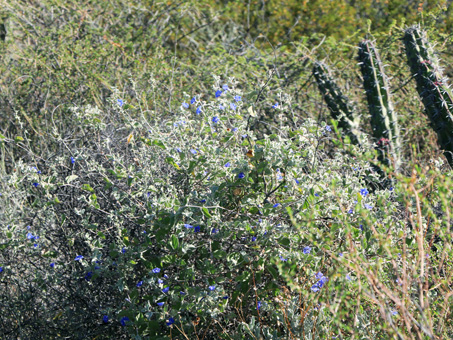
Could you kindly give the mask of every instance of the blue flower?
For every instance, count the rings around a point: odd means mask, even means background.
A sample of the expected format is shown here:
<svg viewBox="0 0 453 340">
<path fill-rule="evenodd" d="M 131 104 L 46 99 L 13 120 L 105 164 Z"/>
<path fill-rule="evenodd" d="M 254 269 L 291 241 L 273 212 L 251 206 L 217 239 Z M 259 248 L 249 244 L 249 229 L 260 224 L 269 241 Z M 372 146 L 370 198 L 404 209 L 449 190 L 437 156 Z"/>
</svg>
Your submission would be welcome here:
<svg viewBox="0 0 453 340">
<path fill-rule="evenodd" d="M 190 102 L 190 104 L 194 104 L 196 101 L 196 97 L 193 97 Z"/>
<path fill-rule="evenodd" d="M 373 207 L 371 205 L 367 204 L 364 205 L 366 209 L 371 210 Z"/>
<path fill-rule="evenodd" d="M 36 248 L 37 246 L 38 248 L 38 244 L 37 244 L 32 245 Z"/>
<path fill-rule="evenodd" d="M 90 281 L 91 278 L 93 274 L 90 270 L 90 272 L 87 272 L 85 276 L 85 280 Z"/>
<path fill-rule="evenodd" d="M 319 194 L 317 193 L 315 193 L 314 196 L 319 197 Z"/>
<path fill-rule="evenodd" d="M 306 254 L 310 254 L 311 250 L 311 247 L 310 246 L 306 246 L 305 248 L 304 246 L 303 253 Z"/>
<path fill-rule="evenodd" d="M 232 166 L 231 165 L 230 162 L 228 162 L 223 166 L 228 167 Z"/>
<path fill-rule="evenodd" d="M 392 309 L 391 314 L 394 316 L 398 315 L 398 312 L 394 310 L 393 311 Z"/>
<path fill-rule="evenodd" d="M 95 270 L 99 270 L 100 268 L 100 266 L 95 266 L 94 268 Z"/>
<path fill-rule="evenodd" d="M 78 255 L 77 257 L 76 255 L 75 261 L 78 261 L 84 258 L 83 257 L 82 255 Z"/>
<path fill-rule="evenodd" d="M 343 253 L 339 253 L 339 257 L 343 257 Z"/>
<path fill-rule="evenodd" d="M 70 157 L 71 164 L 74 164 L 75 163 L 75 159 L 72 157 Z"/>
<path fill-rule="evenodd" d="M 279 255 L 280 260 L 285 261 L 285 263 L 288 259 L 287 258 L 283 258 L 283 256 L 281 255 Z"/>
<path fill-rule="evenodd" d="M 390 186 L 389 191 L 393 191 L 394 189 L 395 188 L 391 187 Z"/>
<path fill-rule="evenodd" d="M 262 305 L 261 301 L 258 301 L 257 306 L 257 310 L 259 310 L 260 309 Z"/>
<path fill-rule="evenodd" d="M 234 110 L 237 108 L 236 104 L 232 103 L 231 102 L 230 107 L 233 111 Z"/>
<path fill-rule="evenodd" d="M 222 87 L 224 91 L 228 91 L 229 89 L 227 84 L 224 84 Z"/>
<path fill-rule="evenodd" d="M 162 284 L 165 282 L 161 279 L 159 279 L 157 280 L 158 284 Z"/>
<path fill-rule="evenodd" d="M 352 280 L 349 274 L 347 274 L 346 277 L 347 280 L 350 281 Z"/>
<path fill-rule="evenodd" d="M 143 285 L 143 281 L 139 281 L 136 285 L 137 287 L 141 287 Z"/>
<path fill-rule="evenodd" d="M 241 96 L 236 95 L 235 97 L 234 95 L 234 100 L 237 102 L 241 101 Z"/>
<path fill-rule="evenodd" d="M 217 123 L 221 120 L 216 116 L 212 118 L 212 122 L 215 123 Z"/>
<path fill-rule="evenodd" d="M 104 315 L 103 317 L 103 321 L 104 323 L 108 323 L 109 319 L 108 315 Z"/>
<path fill-rule="evenodd" d="M 182 104 L 183 108 L 188 109 L 189 108 L 189 104 L 188 104 L 184 102 Z"/>
<path fill-rule="evenodd" d="M 311 288 L 312 291 L 315 292 L 319 291 L 320 288 L 319 288 L 317 284 L 314 284 Z"/>
<path fill-rule="evenodd" d="M 206 203 L 206 199 L 203 199 L 198 202 L 202 203 Z"/>
<path fill-rule="evenodd" d="M 219 110 L 224 110 L 224 107 L 221 103 L 219 106 Z"/>
<path fill-rule="evenodd" d="M 218 233 L 219 229 L 213 228 L 211 232 L 213 234 L 214 234 Z"/>
<path fill-rule="evenodd" d="M 186 296 L 186 293 L 182 291 L 180 291 L 180 295 L 184 296 L 185 294 Z"/>
<path fill-rule="evenodd" d="M 180 153 L 182 152 L 180 148 L 177 147 L 175 150 Z"/>
<path fill-rule="evenodd" d="M 33 185 L 34 187 L 38 187 L 39 185 L 39 183 L 34 182 Z"/>
<path fill-rule="evenodd" d="M 196 114 L 199 115 L 201 112 L 201 107 L 198 107 L 196 110 Z"/>
<path fill-rule="evenodd" d="M 353 214 L 353 209 L 351 209 L 347 212 L 350 214 Z"/>
<path fill-rule="evenodd" d="M 222 92 L 221 90 L 217 90 L 215 93 L 215 97 L 217 98 L 221 96 Z"/>
<path fill-rule="evenodd" d="M 258 237 L 253 236 L 251 240 L 253 241 L 251 242 L 255 242 L 257 238 Z"/>
<path fill-rule="evenodd" d="M 295 180 L 296 184 L 299 184 L 300 183 L 296 178 Z"/>
<path fill-rule="evenodd" d="M 122 251 L 123 254 L 126 253 L 126 248 L 124 247 L 123 246 Z"/>
<path fill-rule="evenodd" d="M 122 326 L 124 326 L 127 324 L 125 323 L 131 320 L 126 316 L 125 316 L 123 317 L 122 317 L 120 321 Z"/>
<path fill-rule="evenodd" d="M 159 268 L 155 268 L 151 271 L 154 273 L 158 273 L 162 270 Z"/>
<path fill-rule="evenodd" d="M 196 153 L 197 155 L 197 151 L 193 149 L 190 149 L 190 152 L 195 155 Z"/>
<path fill-rule="evenodd" d="M 169 287 L 166 287 L 162 289 L 163 294 L 164 293 L 168 293 L 169 289 Z"/>
<path fill-rule="evenodd" d="M 122 107 L 124 103 L 122 99 L 118 99 L 117 102 L 120 107 Z"/>
<path fill-rule="evenodd" d="M 194 231 L 195 232 L 200 232 L 201 228 L 200 226 L 195 226 Z"/>
<path fill-rule="evenodd" d="M 359 227 L 362 232 L 364 229 L 363 225 L 361 224 L 360 223 Z"/>
<path fill-rule="evenodd" d="M 193 227 L 193 226 L 189 224 L 184 224 L 184 227 L 188 229 L 194 228 Z"/>
<path fill-rule="evenodd" d="M 0 273 L 3 272 L 4 268 L 3 270 L 3 267 L 0 267 Z"/>
<path fill-rule="evenodd" d="M 208 287 L 210 291 L 213 291 L 217 288 L 213 285 Z"/>
<path fill-rule="evenodd" d="M 156 304 L 160 307 L 162 307 L 164 304 L 164 302 L 159 302 Z"/>
<path fill-rule="evenodd" d="M 320 280 L 323 276 L 322 272 L 318 272 L 315 276 L 315 278 L 319 280 L 319 278 Z"/>
<path fill-rule="evenodd" d="M 360 193 L 363 197 L 367 196 L 367 194 L 369 194 L 368 190 L 366 189 L 362 189 L 361 188 Z"/>
<path fill-rule="evenodd" d="M 276 108 L 279 106 L 279 103 L 277 102 L 271 107 Z"/>
<path fill-rule="evenodd" d="M 330 132 L 331 131 L 331 127 L 328 125 L 326 125 L 325 129 Z"/>
<path fill-rule="evenodd" d="M 231 131 L 236 132 L 239 130 L 237 128 L 232 128 L 234 129 Z"/>
<path fill-rule="evenodd" d="M 55 263 L 51 262 L 53 263 L 50 263 L 50 267 L 53 268 L 55 267 Z"/>
<path fill-rule="evenodd" d="M 241 179 L 245 177 L 245 174 L 242 172 L 241 171 L 238 175 L 238 179 L 239 178 Z"/>
<path fill-rule="evenodd" d="M 170 317 L 166 323 L 167 326 L 169 326 L 175 323 L 175 321 L 173 317 Z"/>
<path fill-rule="evenodd" d="M 273 208 L 275 208 L 279 206 L 281 204 L 277 203 L 273 205 Z"/>
<path fill-rule="evenodd" d="M 26 237 L 28 238 L 26 239 L 33 240 L 34 239 L 34 235 L 33 237 L 32 233 L 28 232 L 30 233 L 27 233 Z"/>
</svg>

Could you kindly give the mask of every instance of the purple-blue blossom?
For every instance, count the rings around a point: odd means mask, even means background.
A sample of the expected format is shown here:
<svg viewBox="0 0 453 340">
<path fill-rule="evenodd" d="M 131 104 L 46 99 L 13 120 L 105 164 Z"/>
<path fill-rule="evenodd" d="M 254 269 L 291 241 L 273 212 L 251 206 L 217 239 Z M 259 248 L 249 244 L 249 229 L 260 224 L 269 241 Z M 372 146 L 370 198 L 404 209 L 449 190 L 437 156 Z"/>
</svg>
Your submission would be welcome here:
<svg viewBox="0 0 453 340">
<path fill-rule="evenodd" d="M 124 326 L 127 324 L 125 323 L 131 320 L 126 316 L 125 316 L 123 317 L 122 317 L 120 321 L 122 326 Z"/>
</svg>

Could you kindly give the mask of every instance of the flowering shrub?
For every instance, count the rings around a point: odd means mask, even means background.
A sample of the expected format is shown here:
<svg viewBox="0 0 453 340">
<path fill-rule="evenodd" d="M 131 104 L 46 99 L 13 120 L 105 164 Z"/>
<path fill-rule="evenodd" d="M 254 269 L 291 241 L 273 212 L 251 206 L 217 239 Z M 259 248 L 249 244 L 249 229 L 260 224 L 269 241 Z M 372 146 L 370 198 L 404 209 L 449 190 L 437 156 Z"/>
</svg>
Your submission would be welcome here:
<svg viewBox="0 0 453 340">
<path fill-rule="evenodd" d="M 174 117 L 160 121 L 129 118 L 125 104 L 113 95 L 109 113 L 90 106 L 73 108 L 81 124 L 75 143 L 67 145 L 60 139 L 62 153 L 37 163 L 17 161 L 16 171 L 3 177 L 11 191 L 2 193 L 2 213 L 6 222 L 1 228 L 0 280 L 8 287 L 0 295 L 7 321 L 6 333 L 32 337 L 45 328 L 49 337 L 111 337 L 123 334 L 138 338 L 178 337 L 195 338 L 303 338 L 316 339 L 362 337 L 409 336 L 417 324 L 416 332 L 427 335 L 435 333 L 433 325 L 439 321 L 443 334 L 452 334 L 451 324 L 445 323 L 451 274 L 444 269 L 451 263 L 451 236 L 446 232 L 452 196 L 444 183 L 451 183 L 451 174 L 414 172 L 413 178 L 399 180 L 391 190 L 364 188 L 371 182 L 380 180 L 367 163 L 373 154 L 366 145 L 343 147 L 333 127 L 308 119 L 297 121 L 295 127 L 270 125 L 265 132 L 251 128 L 259 118 L 254 109 L 254 98 L 242 93 L 233 81 L 224 84 L 217 77 L 211 93 L 197 95 L 181 105 Z M 272 109 L 285 110 L 283 99 Z M 429 315 L 419 313 L 419 308 L 432 311 Z M 437 252 L 427 258 L 434 246 Z M 17 315 L 18 304 L 23 311 Z"/>
</svg>

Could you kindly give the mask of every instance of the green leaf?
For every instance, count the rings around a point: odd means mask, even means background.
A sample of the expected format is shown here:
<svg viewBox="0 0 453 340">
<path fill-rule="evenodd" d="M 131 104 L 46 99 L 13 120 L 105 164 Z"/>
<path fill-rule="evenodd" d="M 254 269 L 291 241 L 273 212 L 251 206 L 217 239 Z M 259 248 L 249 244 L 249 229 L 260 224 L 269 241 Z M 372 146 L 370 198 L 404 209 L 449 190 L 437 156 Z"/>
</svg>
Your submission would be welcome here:
<svg viewBox="0 0 453 340">
<path fill-rule="evenodd" d="M 284 246 L 288 246 L 290 244 L 290 240 L 288 238 L 284 237 L 282 239 L 281 237 L 278 241 L 278 243 Z"/>
<path fill-rule="evenodd" d="M 268 265 L 267 267 L 266 265 L 266 268 L 272 276 L 273 278 L 277 280 L 278 278 L 278 274 L 276 270 L 272 265 Z"/>
<path fill-rule="evenodd" d="M 153 143 L 155 145 L 163 149 L 167 149 L 166 148 L 162 141 L 158 140 L 154 140 Z"/>
<path fill-rule="evenodd" d="M 175 250 L 179 248 L 179 241 L 176 235 L 172 235 L 171 240 L 171 244 L 170 242 L 171 247 Z"/>
<path fill-rule="evenodd" d="M 67 177 L 66 178 L 66 183 L 69 183 L 73 181 L 79 177 L 76 175 L 71 175 Z"/>
<path fill-rule="evenodd" d="M 82 186 L 82 190 L 88 191 L 92 193 L 94 193 L 94 189 L 89 185 L 91 184 L 83 184 Z"/>
<path fill-rule="evenodd" d="M 202 210 L 204 214 L 207 218 L 211 218 L 212 216 L 209 212 L 209 211 L 206 207 L 202 207 Z"/>
<path fill-rule="evenodd" d="M 24 138 L 20 136 L 16 136 L 15 139 L 16 142 L 23 141 L 24 141 Z"/>
</svg>

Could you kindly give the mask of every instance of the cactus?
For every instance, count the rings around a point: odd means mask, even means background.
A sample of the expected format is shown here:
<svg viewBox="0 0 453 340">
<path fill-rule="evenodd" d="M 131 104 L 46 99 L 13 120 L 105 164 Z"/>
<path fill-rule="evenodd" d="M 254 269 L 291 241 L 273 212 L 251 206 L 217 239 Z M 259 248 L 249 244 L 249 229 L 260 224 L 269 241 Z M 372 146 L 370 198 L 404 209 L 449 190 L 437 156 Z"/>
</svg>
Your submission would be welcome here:
<svg viewBox="0 0 453 340">
<path fill-rule="evenodd" d="M 447 78 L 443 77 L 438 58 L 435 55 L 426 37 L 426 33 L 417 26 L 413 26 L 405 30 L 404 38 L 403 39 L 410 68 L 415 77 L 417 86 L 417 90 L 425 107 L 426 113 L 430 119 L 431 125 L 437 134 L 438 138 L 438 142 L 443 150 L 446 157 L 451 166 L 453 166 L 453 96 L 452 92 L 447 84 Z"/>
<path fill-rule="evenodd" d="M 400 157 L 401 146 L 399 129 L 396 114 L 393 108 L 388 80 L 384 72 L 384 68 L 374 44 L 368 40 L 364 40 L 359 44 L 358 59 L 360 63 L 369 111 L 371 115 L 371 123 L 373 136 L 378 140 L 378 149 L 380 152 L 379 158 L 382 163 L 389 165 L 389 160 L 385 158 L 388 151 L 393 161 L 394 171 L 398 171 L 401 162 Z"/>
<path fill-rule="evenodd" d="M 328 74 L 327 66 L 319 62 L 315 62 L 313 69 L 313 73 L 318 85 L 319 90 L 320 90 L 334 119 L 338 121 L 338 127 L 342 128 L 344 133 L 348 135 L 353 143 L 357 144 L 359 141 L 358 132 L 359 124 L 355 109 L 347 97 L 343 95 L 338 87 Z"/>
</svg>

